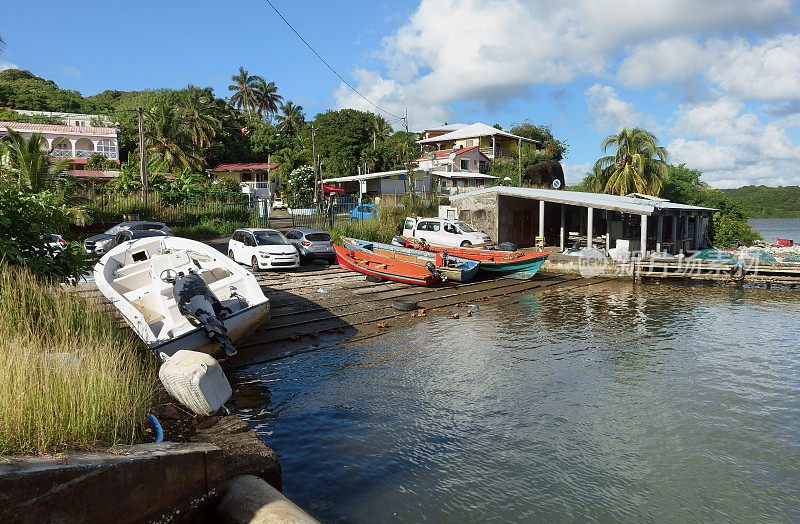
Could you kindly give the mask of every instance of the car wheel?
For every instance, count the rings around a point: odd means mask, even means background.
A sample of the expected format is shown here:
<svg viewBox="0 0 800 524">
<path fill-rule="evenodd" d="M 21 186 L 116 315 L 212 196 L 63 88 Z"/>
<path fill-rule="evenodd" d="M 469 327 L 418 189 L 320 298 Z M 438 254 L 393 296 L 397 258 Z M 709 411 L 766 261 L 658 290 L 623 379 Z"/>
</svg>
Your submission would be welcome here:
<svg viewBox="0 0 800 524">
<path fill-rule="evenodd" d="M 230 250 L 228 252 L 228 257 L 233 260 L 235 261 L 233 252 L 234 251 Z"/>
<path fill-rule="evenodd" d="M 253 272 L 257 272 L 260 271 L 260 268 L 259 268 L 257 259 L 254 255 L 251 260 L 251 267 Z"/>
<path fill-rule="evenodd" d="M 472 245 L 471 242 L 465 240 L 459 245 L 462 247 L 468 247 Z"/>
</svg>

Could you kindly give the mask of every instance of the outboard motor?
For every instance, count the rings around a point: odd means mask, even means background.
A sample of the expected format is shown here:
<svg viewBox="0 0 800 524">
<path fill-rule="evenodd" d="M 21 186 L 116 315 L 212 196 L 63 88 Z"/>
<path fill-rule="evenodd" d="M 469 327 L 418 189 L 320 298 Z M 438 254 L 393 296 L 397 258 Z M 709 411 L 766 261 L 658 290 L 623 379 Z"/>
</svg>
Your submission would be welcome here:
<svg viewBox="0 0 800 524">
<path fill-rule="evenodd" d="M 231 311 L 222 305 L 202 278 L 195 273 L 191 272 L 187 274 L 180 273 L 174 278 L 173 289 L 173 294 L 180 312 L 196 327 L 203 327 L 209 339 L 217 344 L 229 356 L 236 354 L 237 350 L 233 347 L 232 342 L 222 321 Z"/>
<path fill-rule="evenodd" d="M 391 244 L 394 245 L 403 247 L 407 247 L 407 240 L 400 236 L 394 236 L 391 241 Z"/>
<path fill-rule="evenodd" d="M 439 277 L 442 282 L 446 281 L 446 277 L 443 276 L 440 271 L 436 269 L 436 265 L 433 262 L 430 261 L 426 262 L 425 266 L 432 275 L 437 276 Z"/>
</svg>

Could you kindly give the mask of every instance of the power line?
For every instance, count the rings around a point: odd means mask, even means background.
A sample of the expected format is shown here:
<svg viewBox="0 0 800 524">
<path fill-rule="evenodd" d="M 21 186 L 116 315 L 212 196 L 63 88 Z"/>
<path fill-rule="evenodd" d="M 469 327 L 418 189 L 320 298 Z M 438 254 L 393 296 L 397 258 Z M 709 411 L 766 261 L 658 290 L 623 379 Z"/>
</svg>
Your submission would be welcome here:
<svg viewBox="0 0 800 524">
<path fill-rule="evenodd" d="M 325 66 L 329 69 L 346 85 L 354 92 L 371 105 L 383 113 L 402 120 L 404 117 L 396 115 L 382 108 L 370 100 L 355 88 L 330 65 L 325 61 L 322 57 L 300 34 L 286 19 L 276 7 L 272 4 L 271 0 L 265 0 L 284 22 L 296 35 L 316 56 Z"/>
</svg>

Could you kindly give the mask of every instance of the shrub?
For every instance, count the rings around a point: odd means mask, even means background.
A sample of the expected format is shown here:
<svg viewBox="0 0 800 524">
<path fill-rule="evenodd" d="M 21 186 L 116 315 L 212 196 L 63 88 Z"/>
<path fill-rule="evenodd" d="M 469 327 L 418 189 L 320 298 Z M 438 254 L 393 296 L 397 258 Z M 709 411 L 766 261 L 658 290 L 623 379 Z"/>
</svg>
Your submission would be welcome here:
<svg viewBox="0 0 800 524">
<path fill-rule="evenodd" d="M 0 266 L 0 353 L 5 358 L 0 370 L 0 454 L 35 454 L 89 449 L 142 441 L 146 414 L 151 405 L 155 384 L 155 360 L 128 330 L 120 330 L 116 318 L 109 312 L 98 311 L 96 305 L 74 293 L 65 292 L 58 286 L 43 283 L 27 268 L 13 268 L 3 262 Z"/>
<path fill-rule="evenodd" d="M 752 245 L 755 241 L 763 239 L 761 235 L 753 230 L 746 221 L 731 216 L 720 212 L 715 212 L 709 225 L 709 236 L 715 246 L 722 247 L 726 247 L 742 245 L 747 246 Z"/>
</svg>

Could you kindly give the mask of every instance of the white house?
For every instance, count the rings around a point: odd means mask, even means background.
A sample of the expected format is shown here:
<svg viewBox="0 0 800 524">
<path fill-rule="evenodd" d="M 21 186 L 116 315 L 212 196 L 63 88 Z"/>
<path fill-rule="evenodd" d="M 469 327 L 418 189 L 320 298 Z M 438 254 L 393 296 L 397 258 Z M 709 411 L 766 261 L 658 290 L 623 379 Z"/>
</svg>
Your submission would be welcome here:
<svg viewBox="0 0 800 524">
<path fill-rule="evenodd" d="M 0 122 L 0 140 L 7 139 L 8 134 L 7 129 L 12 129 L 28 139 L 34 133 L 40 133 L 46 141 L 46 147 L 52 150 L 52 157 L 59 159 L 69 159 L 76 169 L 81 169 L 92 153 L 100 153 L 110 160 L 119 162 L 119 128 L 105 127 L 56 125 L 10 122 Z"/>
</svg>

